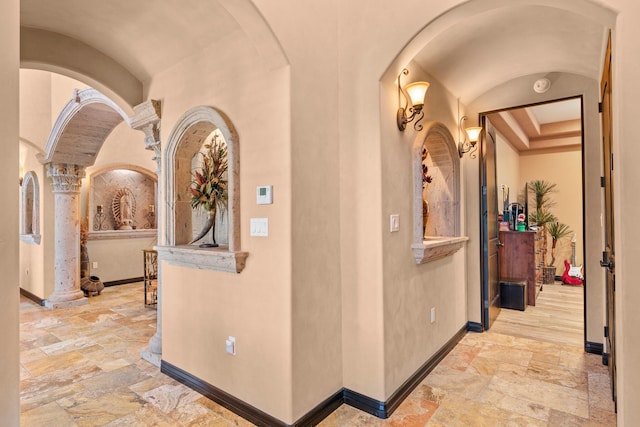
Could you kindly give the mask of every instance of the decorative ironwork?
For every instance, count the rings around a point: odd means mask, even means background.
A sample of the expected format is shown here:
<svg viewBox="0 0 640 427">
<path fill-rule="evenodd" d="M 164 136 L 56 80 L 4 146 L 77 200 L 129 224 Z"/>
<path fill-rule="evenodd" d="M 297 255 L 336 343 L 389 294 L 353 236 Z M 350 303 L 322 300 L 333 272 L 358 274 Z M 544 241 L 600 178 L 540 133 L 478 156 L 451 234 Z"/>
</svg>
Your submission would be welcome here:
<svg viewBox="0 0 640 427">
<path fill-rule="evenodd" d="M 94 216 L 94 220 L 93 227 L 94 231 L 100 231 L 105 230 L 109 227 L 104 222 L 106 218 L 106 214 L 104 213 L 104 209 L 103 205 L 99 204 L 97 205 L 96 206 L 96 212 Z"/>
</svg>

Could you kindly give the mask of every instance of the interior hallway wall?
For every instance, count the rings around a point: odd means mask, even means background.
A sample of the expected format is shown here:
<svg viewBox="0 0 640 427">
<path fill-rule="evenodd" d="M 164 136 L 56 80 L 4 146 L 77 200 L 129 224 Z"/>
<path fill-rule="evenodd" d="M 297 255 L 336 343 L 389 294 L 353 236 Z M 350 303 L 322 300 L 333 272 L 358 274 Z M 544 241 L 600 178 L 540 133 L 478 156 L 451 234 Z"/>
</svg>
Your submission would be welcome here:
<svg viewBox="0 0 640 427">
<path fill-rule="evenodd" d="M 162 274 L 163 360 L 288 423 L 295 421 L 293 412 L 292 249 L 292 208 L 290 79 L 288 66 L 271 67 L 272 63 L 263 60 L 252 41 L 241 29 L 237 28 L 225 38 L 204 48 L 196 55 L 184 58 L 168 69 L 154 76 L 145 88 L 149 98 L 163 100 L 162 141 L 166 150 L 167 138 L 184 112 L 198 106 L 212 106 L 224 113 L 238 132 L 240 167 L 240 214 L 241 250 L 249 253 L 244 271 L 238 274 L 202 269 L 192 269 L 161 262 Z M 328 376 L 313 383 L 301 394 L 312 395 L 316 403 L 325 398 L 324 390 L 328 388 L 334 392 L 341 379 Z M 249 236 L 250 218 L 269 218 L 269 233 L 267 237 Z M 273 205 L 256 204 L 256 187 L 260 185 L 273 185 Z M 323 320 L 310 317 L 309 323 L 320 326 L 307 337 L 321 342 Z M 229 335 L 237 339 L 237 355 L 231 356 L 225 352 L 225 341 Z M 171 208 L 174 201 L 164 200 L 159 209 Z M 166 244 L 166 230 L 162 228 L 160 245 Z M 159 184 L 166 198 L 167 191 L 162 178 Z"/>
<path fill-rule="evenodd" d="M 0 243 L 4 255 L 0 259 L 0 269 L 2 273 L 0 307 L 0 340 L 3 344 L 3 349 L 0 353 L 0 418 L 5 426 L 18 427 L 20 423 L 19 389 L 19 345 L 18 320 L 19 294 L 18 290 L 19 276 L 18 214 L 19 196 L 16 180 L 19 176 L 18 168 L 19 162 L 19 18 L 20 9 L 18 0 L 8 0 L 0 3 L 0 78 L 0 117 L 0 135 L 2 135 L 2 153 L 0 172 L 0 200 L 5 201 L 1 212 Z"/>
<path fill-rule="evenodd" d="M 500 133 L 496 131 L 496 157 L 497 173 L 498 195 L 498 211 L 501 212 L 504 210 L 503 199 L 503 193 L 501 189 L 502 184 L 506 187 L 505 191 L 508 191 L 508 195 L 509 203 L 515 203 L 519 201 L 519 196 L 522 192 L 523 185 L 521 184 L 520 173 L 520 154 L 509 143 L 507 139 Z"/>
</svg>

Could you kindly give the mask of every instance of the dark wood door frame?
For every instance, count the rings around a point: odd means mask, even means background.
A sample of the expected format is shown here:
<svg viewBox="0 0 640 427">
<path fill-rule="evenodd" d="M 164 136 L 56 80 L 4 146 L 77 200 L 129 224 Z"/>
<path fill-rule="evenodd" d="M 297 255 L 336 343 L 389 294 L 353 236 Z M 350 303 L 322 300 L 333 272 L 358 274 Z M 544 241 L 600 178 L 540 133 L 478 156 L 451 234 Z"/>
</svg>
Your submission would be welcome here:
<svg viewBox="0 0 640 427">
<path fill-rule="evenodd" d="M 480 142 L 480 200 L 481 218 L 480 223 L 481 239 L 481 300 L 482 326 L 484 330 L 488 330 L 500 312 L 499 259 L 499 238 L 497 217 L 498 211 L 496 157 L 496 145 L 495 132 L 486 117 L 481 115 L 481 124 L 484 130 Z"/>
<path fill-rule="evenodd" d="M 606 268 L 606 316 L 605 335 L 606 347 L 603 356 L 603 362 L 608 365 L 611 382 L 612 399 L 616 402 L 617 398 L 616 379 L 617 374 L 616 365 L 615 338 L 616 329 L 615 324 L 615 244 L 614 203 L 614 175 L 612 121 L 611 90 L 612 84 L 611 61 L 611 35 L 610 32 L 604 61 L 603 74 L 601 82 L 602 142 L 603 146 L 604 194 L 605 204 L 604 208 L 605 226 L 605 246 L 600 263 L 602 267 Z"/>
</svg>

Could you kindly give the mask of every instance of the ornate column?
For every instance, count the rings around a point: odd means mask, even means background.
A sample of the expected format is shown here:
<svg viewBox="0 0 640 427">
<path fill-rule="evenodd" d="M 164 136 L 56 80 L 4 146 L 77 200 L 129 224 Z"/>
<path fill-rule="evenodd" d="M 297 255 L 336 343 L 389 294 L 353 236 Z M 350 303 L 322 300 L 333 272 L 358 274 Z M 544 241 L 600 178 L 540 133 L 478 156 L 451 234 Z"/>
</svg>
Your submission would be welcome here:
<svg viewBox="0 0 640 427">
<path fill-rule="evenodd" d="M 45 302 L 46 307 L 52 309 L 69 307 L 87 304 L 88 301 L 80 287 L 80 211 L 79 200 L 81 180 L 85 175 L 84 167 L 75 164 L 47 163 L 47 176 L 51 177 L 53 182 L 55 217 L 54 234 L 55 242 L 54 265 L 54 291 Z"/>
<path fill-rule="evenodd" d="M 145 135 L 144 141 L 146 149 L 154 152 L 154 159 L 157 165 L 156 172 L 158 179 L 156 202 L 157 207 L 156 212 L 156 223 L 158 234 L 157 241 L 161 244 L 161 229 L 165 226 L 162 222 L 162 217 L 163 209 L 160 208 L 162 190 L 160 177 L 161 169 L 161 153 L 160 130 L 161 106 L 160 101 L 151 100 L 134 107 L 135 114 L 130 120 L 130 126 L 132 129 L 141 130 Z M 162 349 L 162 264 L 158 259 L 157 296 L 157 321 L 156 332 L 150 340 L 147 348 L 141 350 L 141 357 L 146 360 L 155 365 L 160 367 Z"/>
</svg>

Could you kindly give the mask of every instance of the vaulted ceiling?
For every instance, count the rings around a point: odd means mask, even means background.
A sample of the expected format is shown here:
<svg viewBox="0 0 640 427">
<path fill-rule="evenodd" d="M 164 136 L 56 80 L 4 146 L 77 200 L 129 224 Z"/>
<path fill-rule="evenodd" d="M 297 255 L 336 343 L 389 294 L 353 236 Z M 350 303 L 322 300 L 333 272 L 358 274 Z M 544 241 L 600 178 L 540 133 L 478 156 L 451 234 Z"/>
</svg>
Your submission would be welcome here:
<svg viewBox="0 0 640 427">
<path fill-rule="evenodd" d="M 463 4 L 477 10 L 471 16 L 458 20 L 435 36 L 413 59 L 425 70 L 432 75 L 465 104 L 499 84 L 517 77 L 539 73 L 568 72 L 598 79 L 607 30 L 615 21 L 615 13 L 589 1 L 551 2 L 528 0 L 508 2 L 474 0 Z M 116 61 L 142 82 L 182 60 L 245 28 L 238 21 L 238 9 L 253 7 L 251 0 L 215 0 L 147 1 L 113 0 L 98 2 L 82 0 L 21 0 L 21 26 L 60 34 L 86 44 Z"/>
<path fill-rule="evenodd" d="M 141 81 L 146 81 L 152 76 L 168 68 L 183 58 L 190 56 L 217 41 L 231 34 L 240 27 L 218 0 L 199 1 L 195 0 L 167 1 L 142 1 L 120 0 L 99 1 L 73 0 L 21 0 L 21 26 L 39 29 L 61 34 L 86 44 L 100 51 L 125 67 Z"/>
</svg>

